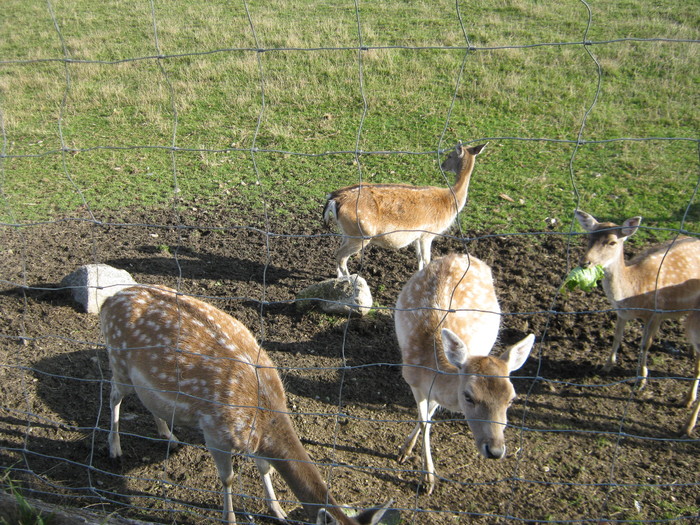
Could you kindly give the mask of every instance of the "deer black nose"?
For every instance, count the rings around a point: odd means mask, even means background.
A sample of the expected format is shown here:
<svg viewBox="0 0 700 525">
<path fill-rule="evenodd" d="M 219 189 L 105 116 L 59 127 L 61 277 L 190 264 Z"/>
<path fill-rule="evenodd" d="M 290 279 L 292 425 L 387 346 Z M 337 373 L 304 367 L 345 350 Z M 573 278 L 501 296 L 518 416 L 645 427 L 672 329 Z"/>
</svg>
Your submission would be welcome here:
<svg viewBox="0 0 700 525">
<path fill-rule="evenodd" d="M 585 269 L 586 268 L 587 268 L 591 265 L 590 261 L 585 259 L 581 259 L 580 264 L 581 267 Z"/>
<path fill-rule="evenodd" d="M 505 447 L 497 447 L 499 446 L 490 447 L 488 444 L 484 446 L 486 458 L 491 459 L 501 459 L 505 454 Z"/>
</svg>

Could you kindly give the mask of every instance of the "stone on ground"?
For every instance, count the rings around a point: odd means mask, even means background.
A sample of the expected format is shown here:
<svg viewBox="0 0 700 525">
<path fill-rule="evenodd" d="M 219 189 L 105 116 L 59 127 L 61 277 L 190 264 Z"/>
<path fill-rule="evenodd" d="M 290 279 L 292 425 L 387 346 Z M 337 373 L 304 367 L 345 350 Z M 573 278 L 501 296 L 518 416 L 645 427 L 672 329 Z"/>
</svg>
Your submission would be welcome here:
<svg viewBox="0 0 700 525">
<path fill-rule="evenodd" d="M 298 293 L 296 297 L 296 306 L 304 311 L 315 307 L 328 314 L 341 315 L 366 315 L 372 307 L 372 295 L 365 279 L 353 273 L 349 278 L 345 277 L 326 280 L 312 285 Z"/>
<path fill-rule="evenodd" d="M 80 267 L 75 271 L 63 278 L 60 287 L 69 289 L 74 300 L 79 303 L 86 312 L 92 314 L 98 314 L 103 303 L 107 298 L 130 286 L 137 284 L 128 272 L 105 264 L 88 264 Z"/>
</svg>

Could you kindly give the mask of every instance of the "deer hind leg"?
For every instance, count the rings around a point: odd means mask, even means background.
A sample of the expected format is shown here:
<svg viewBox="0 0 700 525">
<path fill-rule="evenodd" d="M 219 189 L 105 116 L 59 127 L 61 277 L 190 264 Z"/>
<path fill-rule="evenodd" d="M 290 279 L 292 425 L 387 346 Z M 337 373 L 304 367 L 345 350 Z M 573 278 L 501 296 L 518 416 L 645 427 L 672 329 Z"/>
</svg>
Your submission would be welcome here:
<svg viewBox="0 0 700 525">
<path fill-rule="evenodd" d="M 223 486 L 223 520 L 229 525 L 236 525 L 236 521 L 232 503 L 232 488 L 234 477 L 232 462 L 232 455 L 230 451 L 224 450 L 226 446 L 212 440 L 209 434 L 205 431 L 205 443 L 213 458 Z"/>
<path fill-rule="evenodd" d="M 627 320 L 618 314 L 616 323 L 612 349 L 602 369 L 605 373 L 610 372 L 617 361 L 617 353 L 621 344 Z"/>
<path fill-rule="evenodd" d="M 639 383 L 639 390 L 643 389 L 646 385 L 648 375 L 647 360 L 647 355 L 653 339 L 656 334 L 657 333 L 662 320 L 659 316 L 653 315 L 647 322 L 644 327 L 641 345 L 641 360 L 640 364 L 641 372 L 641 379 Z"/>
<path fill-rule="evenodd" d="M 400 449 L 399 454 L 397 460 L 401 464 L 405 462 L 408 457 L 411 453 L 414 447 L 422 428 L 422 424 L 418 422 L 412 431 L 407 437 L 404 443 Z"/>
<path fill-rule="evenodd" d="M 700 413 L 700 400 L 696 400 L 694 407 L 693 407 L 689 416 L 682 430 L 683 434 L 687 436 L 691 436 L 693 432 L 698 416 L 699 411 Z"/>
<path fill-rule="evenodd" d="M 414 243 L 418 260 L 418 270 L 421 270 L 430 263 L 431 257 L 431 246 L 434 236 L 426 234 L 418 238 Z"/>
<path fill-rule="evenodd" d="M 427 397 L 418 388 L 411 387 L 417 405 L 419 418 L 414 428 L 407 437 L 403 445 L 399 450 L 399 454 L 397 459 L 399 463 L 404 463 L 411 454 L 427 418 L 425 416 L 424 411 L 427 415 Z"/>
<path fill-rule="evenodd" d="M 169 440 L 169 444 L 170 448 L 175 448 L 178 444 L 177 439 L 168 426 L 165 420 L 154 415 L 155 422 L 158 432 L 159 436 L 165 439 Z"/>
<path fill-rule="evenodd" d="M 693 345 L 694 355 L 694 379 L 692 382 L 689 390 L 685 397 L 684 404 L 687 407 L 691 407 L 696 400 L 697 396 L 698 387 L 700 380 L 700 344 L 697 343 Z"/>
<path fill-rule="evenodd" d="M 337 272 L 339 278 L 344 276 L 349 278 L 350 274 L 347 264 L 349 258 L 359 252 L 370 243 L 370 239 L 366 239 L 354 237 L 344 236 L 341 244 L 336 253 Z"/>
<path fill-rule="evenodd" d="M 694 379 L 684 401 L 685 406 L 689 408 L 692 407 L 697 398 L 697 392 L 700 379 L 700 311 L 694 311 L 690 313 L 686 319 L 685 325 L 687 338 L 691 345 L 694 356 L 694 370 L 695 374 Z M 693 420 L 693 427 L 695 424 L 695 419 L 697 419 L 698 407 L 694 408 L 695 417 Z"/>
<path fill-rule="evenodd" d="M 273 487 L 271 478 L 272 466 L 268 461 L 261 458 L 256 458 L 255 462 L 260 473 L 262 480 L 266 499 L 270 510 L 277 519 L 286 524 L 286 514 L 279 504 Z"/>
<path fill-rule="evenodd" d="M 122 456 L 122 452 L 120 444 L 119 428 L 120 410 L 120 406 L 125 394 L 120 387 L 118 382 L 113 379 L 111 383 L 110 401 L 111 413 L 111 423 L 110 432 L 108 440 L 109 444 L 109 454 L 111 458 L 116 458 Z"/>
</svg>

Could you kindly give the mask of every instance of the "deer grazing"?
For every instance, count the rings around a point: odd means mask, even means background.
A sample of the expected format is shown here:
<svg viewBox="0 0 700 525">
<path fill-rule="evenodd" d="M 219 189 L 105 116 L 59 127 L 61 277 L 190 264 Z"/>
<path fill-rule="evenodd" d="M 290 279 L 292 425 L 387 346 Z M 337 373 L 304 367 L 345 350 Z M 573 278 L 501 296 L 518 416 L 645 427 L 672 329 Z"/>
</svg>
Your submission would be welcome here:
<svg viewBox="0 0 700 525">
<path fill-rule="evenodd" d="M 243 324 L 215 307 L 165 287 L 136 287 L 125 289 L 106 300 L 101 311 L 101 324 L 107 346 L 112 374 L 110 402 L 112 411 L 109 444 L 110 457 L 122 456 L 119 432 L 120 403 L 125 395 L 134 391 L 154 417 L 160 435 L 175 444 L 176 440 L 167 423 L 201 428 L 205 443 L 213 458 L 223 485 L 223 517 L 228 524 L 236 524 L 232 503 L 232 484 L 234 480 L 232 453 L 237 452 L 253 455 L 262 478 L 266 500 L 273 515 L 285 523 L 286 515 L 276 498 L 271 479 L 271 468 L 277 470 L 301 502 L 307 513 L 316 524 L 377 524 L 390 503 L 379 508 L 367 510 L 352 518 L 345 514 L 330 494 L 320 472 L 310 459 L 293 428 L 287 407 L 285 393 L 275 366 Z"/>
<path fill-rule="evenodd" d="M 474 436 L 478 451 L 485 458 L 500 459 L 505 456 L 504 428 L 507 422 L 506 412 L 516 395 L 508 374 L 524 365 L 534 343 L 534 335 L 529 335 L 499 356 L 489 355 L 498 335 L 501 311 L 496 297 L 490 267 L 473 256 L 452 254 L 435 260 L 413 275 L 401 291 L 396 305 L 395 326 L 403 361 L 402 375 L 411 388 L 418 408 L 419 421 L 400 449 L 398 461 L 402 464 L 410 454 L 422 430 L 423 434 L 422 464 L 424 481 L 428 494 L 432 493 L 435 483 L 435 473 L 430 447 L 431 419 L 438 406 L 463 414 Z"/>
<path fill-rule="evenodd" d="M 608 299 L 617 314 L 617 318 L 612 349 L 603 368 L 607 372 L 614 366 L 627 321 L 639 318 L 643 324 L 643 332 L 641 344 L 641 375 L 640 388 L 644 387 L 648 373 L 647 364 L 647 352 L 663 320 L 682 317 L 690 312 L 685 324 L 687 337 L 693 348 L 695 359 L 695 378 L 685 399 L 685 406 L 692 407 L 697 397 L 698 383 L 700 379 L 700 314 L 697 310 L 700 306 L 700 240 L 689 237 L 679 237 L 674 240 L 653 246 L 629 261 L 625 262 L 623 250 L 625 240 L 636 232 L 641 222 L 641 217 L 628 218 L 621 226 L 610 222 L 601 223 L 587 213 L 578 210 L 574 213 L 582 228 L 588 232 L 588 247 L 580 262 L 581 266 L 600 265 L 604 268 L 603 288 Z M 697 406 L 686 425 L 685 433 L 690 434 L 697 418 Z"/>
<path fill-rule="evenodd" d="M 435 236 L 444 232 L 450 227 L 465 204 L 476 156 L 482 152 L 486 144 L 466 148 L 460 142 L 441 165 L 442 171 L 450 171 L 457 174 L 455 184 L 447 188 L 428 186 L 415 186 L 403 184 L 359 184 L 339 189 L 328 195 L 323 214 L 327 226 L 334 219 L 343 237 L 340 247 L 336 250 L 337 277 L 350 276 L 347 264 L 349 258 L 367 246 L 373 244 L 384 248 L 399 249 L 413 243 L 417 254 L 419 271 L 430 262 L 432 242 Z"/>
</svg>

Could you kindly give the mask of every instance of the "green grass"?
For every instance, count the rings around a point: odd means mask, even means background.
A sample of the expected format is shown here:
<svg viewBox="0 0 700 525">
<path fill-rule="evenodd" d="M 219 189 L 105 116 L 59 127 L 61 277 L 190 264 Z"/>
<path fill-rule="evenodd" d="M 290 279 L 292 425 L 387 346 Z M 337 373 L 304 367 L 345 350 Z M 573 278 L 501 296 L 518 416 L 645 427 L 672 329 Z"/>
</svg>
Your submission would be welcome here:
<svg viewBox="0 0 700 525">
<path fill-rule="evenodd" d="M 12 495 L 15 501 L 17 510 L 15 517 L 18 521 L 13 525 L 49 525 L 55 521 L 53 515 L 46 515 L 32 506 L 32 504 L 23 496 L 19 483 L 10 478 L 11 470 L 7 468 L 0 477 L 0 483 L 7 487 L 6 492 Z M 9 525 L 4 518 L 0 520 L 0 525 Z"/>
<path fill-rule="evenodd" d="M 469 234 L 546 230 L 545 218 L 557 218 L 554 230 L 569 231 L 576 206 L 602 219 L 618 221 L 641 214 L 647 227 L 678 228 L 687 210 L 685 230 L 699 232 L 700 208 L 692 198 L 699 177 L 697 88 L 700 72 L 697 43 L 629 40 L 582 46 L 571 42 L 625 39 L 700 39 L 700 15 L 693 3 L 643 0 L 592 5 L 592 25 L 583 2 L 544 3 L 524 0 L 496 1 L 481 6 L 459 3 L 461 18 L 472 52 L 459 48 L 467 43 L 453 2 L 395 1 L 332 5 L 312 0 L 282 0 L 244 3 L 154 2 L 155 25 L 149 3 L 136 3 L 127 9 L 115 2 L 66 1 L 52 6 L 60 37 L 46 4 L 9 0 L 4 3 L 0 47 L 0 101 L 6 158 L 0 158 L 0 222 L 17 222 L 86 216 L 84 204 L 96 213 L 127 207 L 230 206 L 257 209 L 266 201 L 274 212 L 294 218 L 294 210 L 318 209 L 329 190 L 360 181 L 445 185 L 453 179 L 440 173 L 438 149 L 449 149 L 458 141 L 492 140 L 477 164 L 461 225 Z M 682 138 L 691 140 L 616 140 L 621 139 Z M 575 146 L 580 131 L 584 144 Z"/>
<path fill-rule="evenodd" d="M 658 506 L 661 512 L 658 517 L 661 519 L 672 519 L 679 516 L 694 516 L 700 514 L 700 507 L 696 505 L 692 506 L 685 506 L 679 505 L 673 501 L 660 500 Z"/>
</svg>

